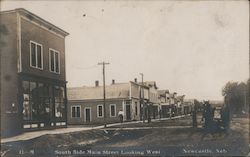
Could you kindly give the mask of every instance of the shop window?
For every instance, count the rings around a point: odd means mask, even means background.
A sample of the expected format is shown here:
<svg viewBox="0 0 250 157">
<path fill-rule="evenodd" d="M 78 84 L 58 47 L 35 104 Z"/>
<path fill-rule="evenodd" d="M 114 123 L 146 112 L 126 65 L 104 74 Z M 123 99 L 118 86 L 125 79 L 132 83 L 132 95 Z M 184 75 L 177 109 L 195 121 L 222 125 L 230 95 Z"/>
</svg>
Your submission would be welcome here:
<svg viewBox="0 0 250 157">
<path fill-rule="evenodd" d="M 39 98 L 40 97 L 44 97 L 45 95 L 44 84 L 42 83 L 38 83 L 37 91 L 38 93 Z"/>
<path fill-rule="evenodd" d="M 43 58 L 42 45 L 32 41 L 30 41 L 30 66 L 36 68 L 43 69 Z"/>
<path fill-rule="evenodd" d="M 22 84 L 23 89 L 23 93 L 29 94 L 27 93 L 29 93 L 29 82 L 27 81 L 23 81 Z"/>
<path fill-rule="evenodd" d="M 72 106 L 71 108 L 72 118 L 80 118 L 80 106 Z"/>
<path fill-rule="evenodd" d="M 97 105 L 97 117 L 99 118 L 103 117 L 104 114 L 103 105 Z"/>
<path fill-rule="evenodd" d="M 63 110 L 64 108 L 63 107 L 64 105 L 60 103 L 55 102 L 55 117 L 62 117 L 63 115 Z"/>
<path fill-rule="evenodd" d="M 42 83 L 33 82 L 23 81 L 23 93 L 24 97 L 23 106 L 23 119 L 26 120 L 44 120 L 49 117 L 50 110 L 49 107 L 51 105 L 47 104 L 44 104 L 45 97 L 44 96 L 44 84 Z"/>
<path fill-rule="evenodd" d="M 48 84 L 45 84 L 44 87 L 44 96 L 47 97 L 53 97 L 52 90 L 52 86 Z"/>
<path fill-rule="evenodd" d="M 55 86 L 53 87 L 52 85 L 48 84 L 40 83 L 42 82 L 23 81 L 22 83 L 23 99 L 23 119 L 26 120 L 31 120 L 48 121 L 52 118 L 54 117 L 59 118 L 64 118 L 66 117 L 65 112 L 65 108 L 64 101 L 65 97 L 64 93 L 64 89 L 63 87 Z"/>
<path fill-rule="evenodd" d="M 60 56 L 58 51 L 51 49 L 49 49 L 49 53 L 50 65 L 50 71 L 56 73 L 60 73 Z"/>
<path fill-rule="evenodd" d="M 54 90 L 55 98 L 55 117 L 60 118 L 60 117 L 64 117 L 65 116 L 64 112 L 65 114 L 64 99 L 64 89 L 63 87 L 55 86 Z"/>
<path fill-rule="evenodd" d="M 116 115 L 116 104 L 110 104 L 110 117 L 115 117 Z"/>
<path fill-rule="evenodd" d="M 23 94 L 23 101 L 24 99 L 23 104 L 23 119 L 26 120 L 30 120 L 31 118 L 31 110 L 29 100 L 29 94 Z"/>
<path fill-rule="evenodd" d="M 23 115 L 23 119 L 26 120 L 30 120 L 31 118 L 31 112 L 30 97 L 30 86 L 28 81 L 23 81 L 22 84 L 22 88 L 23 92 L 22 97 L 23 95 L 23 112 L 22 110 Z"/>
</svg>

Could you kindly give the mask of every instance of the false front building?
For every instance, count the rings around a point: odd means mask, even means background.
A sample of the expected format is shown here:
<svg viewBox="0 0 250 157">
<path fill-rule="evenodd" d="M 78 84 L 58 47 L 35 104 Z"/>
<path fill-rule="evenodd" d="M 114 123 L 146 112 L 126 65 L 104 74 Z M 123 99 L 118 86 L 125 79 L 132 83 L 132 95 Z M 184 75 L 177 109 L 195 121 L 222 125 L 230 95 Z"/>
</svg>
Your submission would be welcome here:
<svg viewBox="0 0 250 157">
<path fill-rule="evenodd" d="M 28 11 L 24 9 L 17 9 L 9 11 L 4 11 L 0 13 L 0 19 L 1 55 L 0 78 L 1 84 L 0 89 L 1 97 L 1 135 L 4 136 L 14 135 L 23 131 L 28 130 L 51 128 L 63 126 L 66 126 L 66 105 L 67 99 L 66 95 L 65 58 L 65 38 L 68 34 L 68 33 Z"/>
</svg>

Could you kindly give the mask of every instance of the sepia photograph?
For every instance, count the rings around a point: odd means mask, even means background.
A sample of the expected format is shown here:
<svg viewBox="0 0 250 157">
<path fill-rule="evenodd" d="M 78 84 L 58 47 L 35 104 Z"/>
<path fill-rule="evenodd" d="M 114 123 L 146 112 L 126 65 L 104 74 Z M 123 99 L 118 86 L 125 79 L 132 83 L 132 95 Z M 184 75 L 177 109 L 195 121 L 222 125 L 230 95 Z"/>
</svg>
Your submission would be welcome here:
<svg viewBox="0 0 250 157">
<path fill-rule="evenodd" d="M 101 156 L 124 157 L 131 156 L 142 157 L 209 156 L 250 156 L 249 119 L 250 84 L 249 19 L 249 1 L 245 0 L 127 0 L 116 1 L 112 0 L 14 0 L 10 1 L 0 0 L 0 77 L 1 157 L 78 157 Z"/>
</svg>

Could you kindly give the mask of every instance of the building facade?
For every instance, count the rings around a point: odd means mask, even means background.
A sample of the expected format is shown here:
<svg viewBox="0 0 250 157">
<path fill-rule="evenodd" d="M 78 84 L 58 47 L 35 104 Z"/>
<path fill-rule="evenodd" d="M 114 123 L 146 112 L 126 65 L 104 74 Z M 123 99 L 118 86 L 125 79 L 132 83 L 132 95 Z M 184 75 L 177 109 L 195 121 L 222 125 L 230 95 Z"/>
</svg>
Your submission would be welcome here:
<svg viewBox="0 0 250 157">
<path fill-rule="evenodd" d="M 183 102 L 183 107 L 184 109 L 183 114 L 189 114 L 194 110 L 195 104 L 195 99 L 184 99 Z"/>
<path fill-rule="evenodd" d="M 147 81 L 146 80 L 145 85 L 148 86 L 149 90 L 149 103 L 148 101 L 149 106 L 148 110 L 149 112 L 150 118 L 156 119 L 154 118 L 160 118 L 159 112 L 160 110 L 160 104 L 159 99 L 158 88 L 155 81 Z"/>
<path fill-rule="evenodd" d="M 123 116 L 123 121 L 141 120 L 143 109 L 141 91 L 144 91 L 144 99 L 145 103 L 149 99 L 148 92 L 148 88 L 141 88 L 141 85 L 139 83 L 131 81 L 127 83 L 117 83 L 113 80 L 111 85 L 106 85 L 106 97 L 105 106 L 103 99 L 103 86 L 99 86 L 99 82 L 97 81 L 95 86 L 89 87 L 85 87 L 87 86 L 82 87 L 68 88 L 68 124 L 76 125 L 83 124 L 99 124 L 119 122 L 119 118 L 118 113 L 119 111 L 123 111 L 124 115 Z"/>
<path fill-rule="evenodd" d="M 0 13 L 1 42 L 0 77 L 1 84 L 0 88 L 1 98 L 1 135 L 6 136 L 13 135 L 27 130 L 42 129 L 66 126 L 67 115 L 66 108 L 67 99 L 66 88 L 65 57 L 65 38 L 68 34 L 68 33 L 34 14 L 24 9 L 17 9 L 9 11 L 4 11 Z"/>
<path fill-rule="evenodd" d="M 184 114 L 183 113 L 183 104 L 184 96 L 177 96 L 177 94 L 176 92 L 170 93 L 169 90 L 160 90 L 158 91 L 160 104 L 161 110 L 161 115 L 163 118 L 175 116 Z"/>
<path fill-rule="evenodd" d="M 160 106 L 160 117 L 165 118 L 170 117 L 170 113 L 171 113 L 172 106 L 170 102 L 170 95 L 169 90 L 158 90 L 158 95 Z"/>
</svg>

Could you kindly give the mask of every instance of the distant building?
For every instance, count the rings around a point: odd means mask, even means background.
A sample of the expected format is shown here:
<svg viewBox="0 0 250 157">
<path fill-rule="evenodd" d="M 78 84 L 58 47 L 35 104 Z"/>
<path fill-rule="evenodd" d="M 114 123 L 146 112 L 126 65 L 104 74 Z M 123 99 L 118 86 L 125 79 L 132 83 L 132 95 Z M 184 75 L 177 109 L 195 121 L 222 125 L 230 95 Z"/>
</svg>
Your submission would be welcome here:
<svg viewBox="0 0 250 157">
<path fill-rule="evenodd" d="M 95 86 L 89 87 L 85 87 L 87 86 L 72 88 L 68 88 L 68 124 L 104 124 L 104 113 L 105 117 L 107 123 L 119 122 L 118 112 L 123 110 L 124 114 L 124 121 L 140 120 L 143 112 L 143 106 L 140 100 L 142 99 L 141 92 L 142 86 L 135 81 L 131 81 L 127 83 L 117 83 L 113 80 L 111 85 L 106 85 L 106 94 L 105 109 L 104 111 L 103 92 L 103 86 L 100 86 L 98 81 L 96 81 Z M 144 97 L 145 103 L 149 98 L 148 92 L 148 88 L 144 87 Z"/>
<path fill-rule="evenodd" d="M 188 102 L 186 102 L 184 98 L 186 96 L 184 95 L 177 96 L 177 94 L 176 92 L 170 93 L 169 90 L 158 90 L 158 97 L 160 108 L 161 113 L 161 117 L 166 118 L 172 116 L 169 114 L 176 115 L 181 115 L 190 113 L 192 108 L 192 104 Z"/>
<path fill-rule="evenodd" d="M 184 99 L 183 102 L 183 106 L 184 112 L 183 110 L 184 114 L 188 114 L 191 113 L 194 108 L 195 100 L 196 99 Z"/>
<path fill-rule="evenodd" d="M 181 96 L 176 96 L 177 109 L 177 113 L 180 114 L 185 114 L 186 112 L 185 113 L 186 110 L 184 106 L 184 99 L 185 95 L 179 95 Z"/>
<path fill-rule="evenodd" d="M 151 118 L 156 119 L 154 118 L 159 118 L 160 105 L 159 101 L 158 88 L 155 81 L 147 81 L 146 80 L 145 85 L 148 86 L 149 90 L 149 103 L 148 101 L 149 106 L 148 111 L 149 109 L 149 113 L 151 117 Z"/>
<path fill-rule="evenodd" d="M 0 68 L 0 83 L 1 122 L 1 136 L 8 136 L 13 135 L 28 130 L 53 128 L 57 127 L 66 126 L 66 107 L 67 99 L 66 95 L 65 50 L 65 38 L 68 34 L 68 33 L 34 14 L 24 9 L 17 9 L 13 10 L 0 12 L 0 40 L 1 57 Z"/>
<path fill-rule="evenodd" d="M 171 108 L 172 108 L 171 102 L 170 99 L 170 95 L 169 90 L 158 90 L 158 97 L 160 105 L 160 107 L 161 117 L 166 118 L 166 117 L 170 117 Z"/>
</svg>

